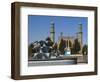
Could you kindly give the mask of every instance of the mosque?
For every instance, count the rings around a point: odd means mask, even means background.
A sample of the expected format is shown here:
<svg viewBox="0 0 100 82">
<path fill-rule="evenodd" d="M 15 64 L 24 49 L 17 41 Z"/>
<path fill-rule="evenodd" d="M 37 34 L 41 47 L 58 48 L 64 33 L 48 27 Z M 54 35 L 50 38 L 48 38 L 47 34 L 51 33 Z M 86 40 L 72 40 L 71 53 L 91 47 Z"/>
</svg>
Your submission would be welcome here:
<svg viewBox="0 0 100 82">
<path fill-rule="evenodd" d="M 73 47 L 74 41 L 77 37 L 79 44 L 80 42 L 80 46 L 81 48 L 79 52 L 82 53 L 82 44 L 83 46 L 82 37 L 82 24 L 79 24 L 78 31 L 76 34 L 76 36 L 64 36 L 62 31 L 60 34 L 60 36 L 58 36 L 58 44 L 62 38 L 64 40 L 66 41 L 66 47 L 67 49 L 71 49 Z M 53 42 L 55 42 L 55 34 L 56 36 L 55 30 L 55 26 L 54 22 L 51 22 L 50 27 L 50 37 Z"/>
</svg>

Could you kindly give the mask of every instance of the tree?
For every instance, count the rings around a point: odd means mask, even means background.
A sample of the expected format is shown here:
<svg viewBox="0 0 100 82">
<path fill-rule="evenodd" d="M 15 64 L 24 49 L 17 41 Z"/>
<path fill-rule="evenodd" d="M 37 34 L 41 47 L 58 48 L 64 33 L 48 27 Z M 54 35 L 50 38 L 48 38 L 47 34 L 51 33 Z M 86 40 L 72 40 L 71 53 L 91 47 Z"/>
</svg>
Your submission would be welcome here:
<svg viewBox="0 0 100 82">
<path fill-rule="evenodd" d="M 30 57 L 32 53 L 32 49 L 34 45 L 31 43 L 28 47 L 28 57 Z"/>
<path fill-rule="evenodd" d="M 82 51 L 83 55 L 87 55 L 88 51 L 88 46 L 85 44 L 82 49 Z"/>
<path fill-rule="evenodd" d="M 64 55 L 64 51 L 66 47 L 66 43 L 65 40 L 61 39 L 60 43 L 59 44 L 59 48 L 58 48 L 62 55 L 63 53 Z"/>
<path fill-rule="evenodd" d="M 50 37 L 47 37 L 46 40 L 46 46 L 53 46 L 54 43 L 52 41 Z"/>
<path fill-rule="evenodd" d="M 72 45 L 71 41 L 69 39 L 69 47 L 73 46 Z"/>
<path fill-rule="evenodd" d="M 42 46 L 44 46 L 42 45 L 46 42 L 42 40 L 39 41 L 41 47 Z"/>
<path fill-rule="evenodd" d="M 77 38 L 76 40 L 75 38 L 73 46 L 73 51 L 75 54 L 79 53 L 79 52 L 81 48 L 80 44 Z"/>
<path fill-rule="evenodd" d="M 57 50 L 58 44 L 56 42 L 53 46 L 53 48 L 56 52 Z"/>
</svg>

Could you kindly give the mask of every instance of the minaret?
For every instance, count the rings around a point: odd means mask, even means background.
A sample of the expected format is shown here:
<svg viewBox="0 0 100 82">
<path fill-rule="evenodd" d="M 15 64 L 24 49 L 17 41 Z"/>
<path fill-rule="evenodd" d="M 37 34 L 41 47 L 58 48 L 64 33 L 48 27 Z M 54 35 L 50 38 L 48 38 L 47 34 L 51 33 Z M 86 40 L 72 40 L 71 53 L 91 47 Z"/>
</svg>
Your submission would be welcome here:
<svg viewBox="0 0 100 82">
<path fill-rule="evenodd" d="M 79 35 L 78 39 L 79 37 L 80 44 L 82 44 L 82 24 L 79 24 L 79 32 L 78 37 Z"/>
<path fill-rule="evenodd" d="M 81 51 L 79 52 L 82 52 L 82 44 L 83 46 L 82 37 L 82 33 L 83 35 L 82 30 L 82 24 L 79 24 L 77 36 L 78 38 L 79 43 L 80 41 Z"/>
<path fill-rule="evenodd" d="M 53 42 L 55 42 L 55 31 L 54 22 L 51 22 L 50 29 L 50 37 Z"/>
</svg>

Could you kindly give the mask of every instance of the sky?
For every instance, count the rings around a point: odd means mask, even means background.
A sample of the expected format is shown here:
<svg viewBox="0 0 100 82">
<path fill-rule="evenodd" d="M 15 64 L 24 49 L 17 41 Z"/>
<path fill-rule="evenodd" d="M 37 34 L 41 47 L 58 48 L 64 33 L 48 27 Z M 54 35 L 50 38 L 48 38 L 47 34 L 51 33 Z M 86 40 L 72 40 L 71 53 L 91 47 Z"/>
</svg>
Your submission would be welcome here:
<svg viewBox="0 0 100 82">
<path fill-rule="evenodd" d="M 82 24 L 83 40 L 83 44 L 86 44 L 87 42 L 87 36 L 88 32 L 87 34 L 88 30 L 87 28 L 88 24 L 88 18 L 86 17 L 77 17 L 61 16 L 50 16 L 34 15 L 29 15 L 28 18 L 28 44 L 30 44 L 32 42 L 37 41 L 44 40 L 48 37 L 50 37 L 50 26 L 51 22 L 54 22 L 55 26 L 55 39 L 56 43 L 58 41 L 58 37 L 59 37 L 61 32 L 63 32 L 63 36 L 76 36 L 76 34 L 78 31 L 79 24 Z"/>
</svg>

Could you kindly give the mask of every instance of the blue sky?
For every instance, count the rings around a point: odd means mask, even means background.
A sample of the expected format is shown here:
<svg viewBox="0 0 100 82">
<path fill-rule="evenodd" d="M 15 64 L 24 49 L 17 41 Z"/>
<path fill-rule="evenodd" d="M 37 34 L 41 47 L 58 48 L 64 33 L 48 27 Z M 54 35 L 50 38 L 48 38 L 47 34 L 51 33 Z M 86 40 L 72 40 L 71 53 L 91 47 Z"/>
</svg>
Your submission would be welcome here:
<svg viewBox="0 0 100 82">
<path fill-rule="evenodd" d="M 55 41 L 59 40 L 58 39 L 58 36 L 60 36 L 60 33 L 63 32 L 63 35 L 66 36 L 76 36 L 76 32 L 78 32 L 78 29 L 79 25 L 77 25 L 81 23 L 83 27 L 82 32 L 83 30 L 83 43 L 84 45 L 87 41 L 87 31 L 88 33 L 87 29 L 88 19 L 87 17 L 77 17 L 61 16 L 49 16 L 29 15 L 28 18 L 28 44 L 30 44 L 33 40 L 33 42 L 35 41 L 44 40 L 48 37 L 50 36 L 50 23 L 53 21 L 55 24 Z"/>
</svg>

